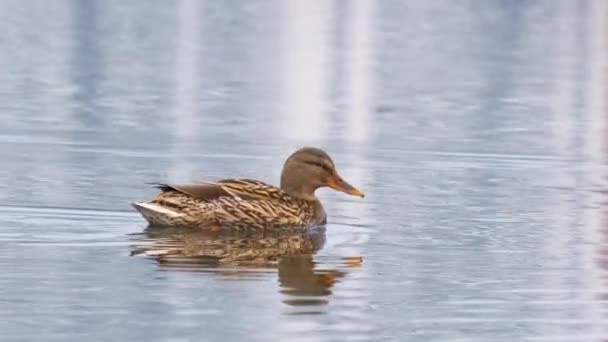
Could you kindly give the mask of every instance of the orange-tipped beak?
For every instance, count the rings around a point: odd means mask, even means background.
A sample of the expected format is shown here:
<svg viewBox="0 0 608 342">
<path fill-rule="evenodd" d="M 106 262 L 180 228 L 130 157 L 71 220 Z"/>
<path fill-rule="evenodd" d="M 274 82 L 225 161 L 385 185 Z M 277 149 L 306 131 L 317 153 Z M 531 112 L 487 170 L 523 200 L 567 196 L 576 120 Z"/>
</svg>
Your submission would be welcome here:
<svg viewBox="0 0 608 342">
<path fill-rule="evenodd" d="M 363 198 L 364 194 L 359 190 L 348 183 L 338 176 L 330 176 L 327 180 L 327 185 L 331 188 L 351 195 L 358 196 Z"/>
</svg>

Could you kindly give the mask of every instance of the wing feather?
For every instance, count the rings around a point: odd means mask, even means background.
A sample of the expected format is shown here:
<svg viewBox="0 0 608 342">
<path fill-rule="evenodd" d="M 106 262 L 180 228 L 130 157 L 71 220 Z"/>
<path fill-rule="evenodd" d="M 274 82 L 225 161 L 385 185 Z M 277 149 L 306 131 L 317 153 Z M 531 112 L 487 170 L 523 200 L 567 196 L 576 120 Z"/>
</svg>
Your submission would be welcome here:
<svg viewBox="0 0 608 342">
<path fill-rule="evenodd" d="M 162 183 L 155 186 L 163 192 L 177 192 L 186 195 L 195 199 L 208 202 L 225 197 L 231 197 L 246 201 L 255 199 L 278 200 L 283 199 L 286 194 L 280 189 L 276 187 L 260 181 L 245 179 L 223 179 L 215 182 L 204 181 L 200 181 L 190 184 L 166 184 Z"/>
</svg>

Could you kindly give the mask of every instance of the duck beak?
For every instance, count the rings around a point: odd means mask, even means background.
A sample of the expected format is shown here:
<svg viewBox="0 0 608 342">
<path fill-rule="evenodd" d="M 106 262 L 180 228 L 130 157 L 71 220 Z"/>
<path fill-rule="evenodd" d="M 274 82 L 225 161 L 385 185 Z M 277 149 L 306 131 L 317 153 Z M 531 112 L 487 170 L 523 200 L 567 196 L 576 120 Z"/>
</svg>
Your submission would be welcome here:
<svg viewBox="0 0 608 342">
<path fill-rule="evenodd" d="M 358 196 L 362 198 L 364 197 L 364 193 L 359 190 L 351 185 L 347 182 L 343 180 L 340 176 L 336 175 L 332 175 L 327 178 L 327 185 L 331 188 L 351 195 Z"/>
</svg>

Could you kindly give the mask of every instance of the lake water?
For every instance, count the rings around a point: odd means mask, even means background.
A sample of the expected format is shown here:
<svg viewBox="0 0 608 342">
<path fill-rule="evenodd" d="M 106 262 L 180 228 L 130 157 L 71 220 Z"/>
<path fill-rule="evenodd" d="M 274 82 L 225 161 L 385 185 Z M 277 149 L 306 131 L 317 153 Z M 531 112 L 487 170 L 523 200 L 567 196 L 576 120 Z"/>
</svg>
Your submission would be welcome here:
<svg viewBox="0 0 608 342">
<path fill-rule="evenodd" d="M 608 337 L 608 214 L 607 119 L 608 4 L 604 1 L 330 1 L 326 2 L 284 1 L 215 2 L 209 1 L 2 1 L 0 5 L 0 329 L 1 341 L 241 341 L 602 341 Z M 131 253 L 136 245 L 165 241 L 165 232 L 151 232 L 129 202 L 149 199 L 157 193 L 148 182 L 179 182 L 226 177 L 250 177 L 277 184 L 284 159 L 294 150 L 307 144 L 327 149 L 344 177 L 367 194 L 364 200 L 328 190 L 317 191 L 329 215 L 325 231 L 307 242 L 312 256 L 286 256 L 276 265 L 212 265 L 185 258 L 160 259 Z"/>
</svg>

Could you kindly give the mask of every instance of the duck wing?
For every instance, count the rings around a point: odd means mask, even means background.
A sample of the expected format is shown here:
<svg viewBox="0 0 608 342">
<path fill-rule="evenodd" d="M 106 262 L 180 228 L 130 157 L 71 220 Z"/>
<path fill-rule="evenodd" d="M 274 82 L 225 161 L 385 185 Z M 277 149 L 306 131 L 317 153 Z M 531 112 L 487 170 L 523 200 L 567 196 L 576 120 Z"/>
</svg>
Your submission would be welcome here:
<svg viewBox="0 0 608 342">
<path fill-rule="evenodd" d="M 208 202 L 227 197 L 248 201 L 255 200 L 285 200 L 287 195 L 281 189 L 269 184 L 260 181 L 248 179 L 223 179 L 213 182 L 201 181 L 190 184 L 157 184 L 157 188 L 161 189 L 162 193 L 171 192 L 177 192 L 200 201 Z"/>
</svg>

